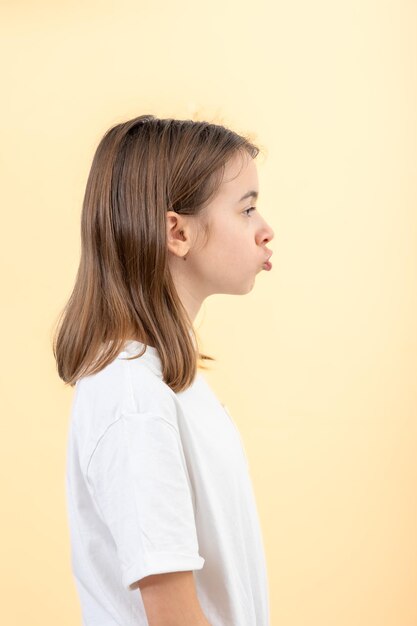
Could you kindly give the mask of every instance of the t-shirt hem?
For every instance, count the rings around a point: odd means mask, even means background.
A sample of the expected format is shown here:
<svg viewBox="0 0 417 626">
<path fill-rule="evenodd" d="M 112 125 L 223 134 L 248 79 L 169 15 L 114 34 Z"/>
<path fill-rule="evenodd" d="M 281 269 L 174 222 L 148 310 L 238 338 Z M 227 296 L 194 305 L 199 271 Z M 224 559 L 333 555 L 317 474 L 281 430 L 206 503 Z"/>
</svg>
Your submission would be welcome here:
<svg viewBox="0 0 417 626">
<path fill-rule="evenodd" d="M 136 563 L 129 567 L 122 575 L 122 582 L 124 586 L 129 589 L 130 585 L 139 580 L 149 575 L 179 571 L 198 570 L 202 568 L 206 560 L 199 555 L 190 555 L 178 553 L 166 552 L 154 552 L 146 555 L 146 562 L 139 564 Z"/>
</svg>

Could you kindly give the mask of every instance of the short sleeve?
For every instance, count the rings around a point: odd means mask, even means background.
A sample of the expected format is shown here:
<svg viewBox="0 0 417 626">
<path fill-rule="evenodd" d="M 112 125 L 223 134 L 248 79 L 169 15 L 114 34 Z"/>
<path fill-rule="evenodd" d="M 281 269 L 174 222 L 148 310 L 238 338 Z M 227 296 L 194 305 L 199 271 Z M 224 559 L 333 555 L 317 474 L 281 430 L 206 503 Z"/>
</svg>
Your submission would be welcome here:
<svg viewBox="0 0 417 626">
<path fill-rule="evenodd" d="M 176 427 L 165 418 L 151 413 L 125 413 L 109 426 L 98 442 L 90 459 L 87 469 L 87 479 L 98 511 L 114 540 L 121 569 L 123 587 L 127 588 L 136 581 L 151 574 L 201 569 L 205 561 L 200 555 L 194 513 L 193 496 L 180 435 Z"/>
</svg>

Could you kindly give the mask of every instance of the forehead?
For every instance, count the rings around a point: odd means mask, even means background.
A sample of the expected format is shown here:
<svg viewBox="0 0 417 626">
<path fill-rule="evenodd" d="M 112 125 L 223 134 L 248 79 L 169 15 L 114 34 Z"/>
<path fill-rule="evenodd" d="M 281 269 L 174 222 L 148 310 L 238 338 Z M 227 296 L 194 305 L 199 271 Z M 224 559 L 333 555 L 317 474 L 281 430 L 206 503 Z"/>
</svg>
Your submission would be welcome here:
<svg viewBox="0 0 417 626">
<path fill-rule="evenodd" d="M 218 191 L 218 197 L 227 198 L 238 203 L 243 194 L 251 190 L 258 191 L 258 180 L 256 164 L 253 158 L 247 153 L 239 153 L 235 155 L 226 163 L 222 181 Z"/>
</svg>

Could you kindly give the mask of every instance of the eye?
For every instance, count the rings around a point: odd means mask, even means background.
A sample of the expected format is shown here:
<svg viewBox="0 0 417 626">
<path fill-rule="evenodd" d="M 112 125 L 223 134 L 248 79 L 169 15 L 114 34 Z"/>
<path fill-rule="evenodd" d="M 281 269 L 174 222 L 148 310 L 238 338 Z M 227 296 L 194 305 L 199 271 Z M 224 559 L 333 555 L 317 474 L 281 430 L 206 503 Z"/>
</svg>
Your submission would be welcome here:
<svg viewBox="0 0 417 626">
<path fill-rule="evenodd" d="M 250 216 L 249 212 L 252 211 L 256 210 L 256 207 L 251 207 L 242 212 L 248 215 L 246 216 L 249 217 L 250 217 Z"/>
</svg>

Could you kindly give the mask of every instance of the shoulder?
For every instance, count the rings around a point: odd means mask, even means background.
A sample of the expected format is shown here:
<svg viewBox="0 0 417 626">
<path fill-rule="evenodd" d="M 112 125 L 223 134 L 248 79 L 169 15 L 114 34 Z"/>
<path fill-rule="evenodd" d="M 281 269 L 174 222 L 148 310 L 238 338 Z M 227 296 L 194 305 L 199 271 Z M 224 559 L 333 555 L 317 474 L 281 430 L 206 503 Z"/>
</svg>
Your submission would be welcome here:
<svg viewBox="0 0 417 626">
<path fill-rule="evenodd" d="M 98 443 L 102 439 L 106 432 L 114 431 L 114 427 L 121 417 L 149 413 L 159 416 L 176 425 L 175 405 L 172 399 L 172 390 L 147 367 L 144 362 L 133 362 L 117 358 L 97 372 L 81 378 L 76 382 L 73 398 L 70 417 L 70 437 L 75 446 L 71 448 L 78 451 L 81 466 L 85 469 L 90 458 Z"/>
<path fill-rule="evenodd" d="M 142 414 L 146 413 L 161 417 L 175 425 L 177 421 L 177 402 L 175 393 L 154 370 L 148 366 L 147 362 L 139 359 L 129 361 L 125 361 L 127 378 L 130 388 L 133 410 L 138 413 Z"/>
<path fill-rule="evenodd" d="M 96 373 L 82 378 L 76 383 L 72 410 L 72 419 L 77 429 L 88 429 L 91 438 L 98 438 L 115 421 L 123 414 L 140 413 L 150 413 L 172 419 L 175 423 L 176 415 L 175 394 L 170 388 L 147 364 L 145 360 L 137 359 L 129 360 L 118 357 Z"/>
<path fill-rule="evenodd" d="M 91 415 L 96 412 L 101 414 L 106 413 L 111 413 L 119 411 L 133 410 L 129 381 L 129 374 L 123 361 L 115 359 L 99 371 L 79 379 L 76 384 L 74 401 L 75 407 L 74 419 L 80 419 L 79 414 L 84 409 Z"/>
</svg>

